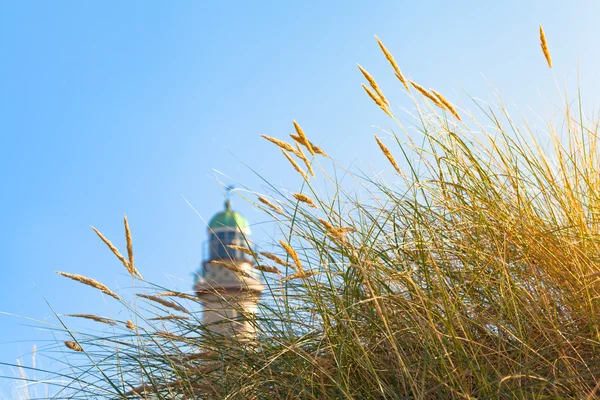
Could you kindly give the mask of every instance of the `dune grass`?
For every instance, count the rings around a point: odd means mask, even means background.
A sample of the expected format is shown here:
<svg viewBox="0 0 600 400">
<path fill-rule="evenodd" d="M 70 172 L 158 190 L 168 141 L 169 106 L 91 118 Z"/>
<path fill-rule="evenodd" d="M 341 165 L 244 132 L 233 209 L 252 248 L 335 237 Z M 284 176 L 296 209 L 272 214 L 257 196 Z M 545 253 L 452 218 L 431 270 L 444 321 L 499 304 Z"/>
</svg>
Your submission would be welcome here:
<svg viewBox="0 0 600 400">
<path fill-rule="evenodd" d="M 268 139 L 281 149 L 303 181 L 296 193 L 288 196 L 276 188 L 249 199 L 280 227 L 281 236 L 272 239 L 279 251 L 252 253 L 267 285 L 256 316 L 246 315 L 256 326 L 257 338 L 251 341 L 214 335 L 202 325 L 199 302 L 192 294 L 174 292 L 145 283 L 133 265 L 133 249 L 127 224 L 128 258 L 111 248 L 143 290 L 135 305 L 123 293 L 116 297 L 131 317 L 123 322 L 96 317 L 112 326 L 106 334 L 94 335 L 64 329 L 70 350 L 57 397 L 90 398 L 166 398 L 295 399 L 588 398 L 600 397 L 600 167 L 597 120 L 587 120 L 579 110 L 566 105 L 560 121 L 549 121 L 545 132 L 534 132 L 525 124 L 512 120 L 503 106 L 493 107 L 477 102 L 479 119 L 438 93 L 404 78 L 389 51 L 379 42 L 403 90 L 414 100 L 414 113 L 397 117 L 373 77 L 359 66 L 369 85 L 364 90 L 398 127 L 374 138 L 390 166 L 390 182 L 347 171 L 361 187 L 361 195 L 347 189 L 336 179 L 334 162 L 310 140 L 297 122 L 290 142 Z M 542 51 L 551 67 L 548 45 L 541 29 Z M 115 294 L 99 282 L 97 289 Z"/>
</svg>

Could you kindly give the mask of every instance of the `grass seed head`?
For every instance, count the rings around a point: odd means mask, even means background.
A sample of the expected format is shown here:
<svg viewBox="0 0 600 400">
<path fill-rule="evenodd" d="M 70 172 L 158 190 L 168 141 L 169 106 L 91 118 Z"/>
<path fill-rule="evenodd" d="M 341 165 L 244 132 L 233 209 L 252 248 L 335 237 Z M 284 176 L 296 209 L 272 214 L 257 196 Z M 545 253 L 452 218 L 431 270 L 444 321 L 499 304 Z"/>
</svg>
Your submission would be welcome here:
<svg viewBox="0 0 600 400">
<path fill-rule="evenodd" d="M 360 70 L 363 75 L 367 80 L 372 88 L 375 92 L 382 103 L 386 105 L 386 107 L 389 107 L 389 103 L 383 94 L 379 87 L 377 83 L 374 79 L 362 66 L 358 65 L 359 70 Z"/>
<path fill-rule="evenodd" d="M 128 266 L 126 266 L 131 275 L 137 275 L 140 279 L 144 279 L 139 272 L 135 267 L 134 260 L 134 254 L 132 244 L 132 239 L 128 222 L 126 214 L 124 216 L 124 224 L 128 256 Z"/>
<path fill-rule="evenodd" d="M 436 90 L 431 89 L 431 93 L 435 96 L 437 97 L 437 98 L 449 112 L 453 114 L 459 121 L 463 121 L 462 120 L 460 116 L 453 105 L 442 95 L 438 92 L 434 91 Z"/>
<path fill-rule="evenodd" d="M 310 144 L 314 152 L 325 157 L 329 157 L 328 156 L 320 147 L 309 141 Z M 290 134 L 290 137 L 300 145 L 304 145 L 304 144 L 299 136 L 294 134 Z"/>
<path fill-rule="evenodd" d="M 293 266 L 285 261 L 279 257 L 271 253 L 265 252 L 261 252 L 260 254 L 266 258 L 269 259 L 282 266 L 287 267 L 293 268 Z"/>
<path fill-rule="evenodd" d="M 93 279 L 80 275 L 67 273 L 65 272 L 57 271 L 57 274 L 66 277 L 84 284 L 95 288 L 108 295 L 118 300 L 122 300 L 119 296 L 113 292 L 105 285 Z"/>
<path fill-rule="evenodd" d="M 317 207 L 313 200 L 309 197 L 301 193 L 296 193 L 292 195 L 295 199 L 301 202 L 305 203 L 309 206 L 314 208 L 318 208 Z"/>
<path fill-rule="evenodd" d="M 315 152 L 310 141 L 309 141 L 304 132 L 298 123 L 294 119 L 293 124 L 302 145 L 305 146 L 311 155 L 315 156 Z"/>
<path fill-rule="evenodd" d="M 116 325 L 116 322 L 110 319 L 102 317 L 92 314 L 67 314 L 67 316 L 92 320 L 103 323 L 113 326 Z"/>
<path fill-rule="evenodd" d="M 422 95 L 429 99 L 436 105 L 440 108 L 444 109 L 445 107 L 437 97 L 431 93 L 426 89 L 415 82 L 413 81 L 409 81 L 413 87 L 419 91 Z"/>
<path fill-rule="evenodd" d="M 389 150 L 380 140 L 375 134 L 374 136 L 381 150 L 398 173 L 401 174 L 401 172 L 393 156 Z"/>
<path fill-rule="evenodd" d="M 255 265 L 253 268 L 260 271 L 264 272 L 271 273 L 281 274 L 281 271 L 277 268 L 273 266 L 263 265 Z"/>
<path fill-rule="evenodd" d="M 282 240 L 279 241 L 279 242 L 286 252 L 292 259 L 293 260 L 296 267 L 299 271 L 304 271 L 302 265 L 298 256 L 295 250 L 287 243 Z"/>
<path fill-rule="evenodd" d="M 304 180 L 308 182 L 309 178 L 305 171 L 304 172 L 291 156 L 288 155 L 288 153 L 282 150 L 282 152 L 284 155 L 292 165 L 297 172 L 304 178 Z"/>
<path fill-rule="evenodd" d="M 296 149 L 289 143 L 266 135 L 261 134 L 260 136 L 265 139 L 273 143 L 282 149 L 289 152 L 295 153 Z"/>
<path fill-rule="evenodd" d="M 69 340 L 65 340 L 67 341 L 64 341 L 65 346 L 70 349 L 77 352 L 83 352 L 83 350 L 81 346 L 75 342 Z"/>
<path fill-rule="evenodd" d="M 253 251 L 247 248 L 242 246 L 232 245 L 228 245 L 227 247 L 232 249 L 240 251 L 245 254 L 255 258 L 257 257 L 257 254 Z"/>
<path fill-rule="evenodd" d="M 112 252 L 123 264 L 130 273 L 131 273 L 129 263 L 124 257 L 112 243 L 112 242 L 105 237 L 102 233 L 98 231 L 95 227 L 91 226 L 91 227 L 97 235 L 107 246 Z"/>
<path fill-rule="evenodd" d="M 392 117 L 392 116 L 386 104 L 369 89 L 366 85 L 362 84 L 363 89 L 364 89 L 371 99 L 389 116 Z"/>
<path fill-rule="evenodd" d="M 376 35 L 375 37 L 380 47 L 386 58 L 393 68 L 395 72 L 396 77 L 400 80 L 403 85 L 405 86 L 406 90 L 409 90 L 408 84 L 406 79 L 403 75 L 391 53 L 390 53 L 381 41 Z"/>
<path fill-rule="evenodd" d="M 170 291 L 165 291 L 167 292 L 161 292 L 156 294 L 156 296 L 163 297 L 174 297 L 186 299 L 195 301 L 198 300 L 198 297 L 186 293 Z"/>
<path fill-rule="evenodd" d="M 272 203 L 267 199 L 263 197 L 258 197 L 258 200 L 262 203 L 266 205 L 274 212 L 278 214 L 283 215 L 283 209 L 280 207 Z"/>
<path fill-rule="evenodd" d="M 302 150 L 299 144 L 297 142 L 296 144 L 297 150 L 294 154 L 302 160 L 305 164 L 307 168 L 307 169 L 311 176 L 315 177 L 315 174 L 312 168 L 311 163 L 305 155 Z"/>
<path fill-rule="evenodd" d="M 169 308 L 182 312 L 190 314 L 189 313 L 189 311 L 183 307 L 174 302 L 163 299 L 157 296 L 146 294 L 137 294 L 138 297 L 144 298 L 153 301 L 166 307 Z"/>
<path fill-rule="evenodd" d="M 552 61 L 550 53 L 548 47 L 544 31 L 542 26 L 540 23 L 539 29 L 541 46 L 544 56 L 545 57 L 549 67 L 552 68 Z"/>
<path fill-rule="evenodd" d="M 131 320 L 127 320 L 125 325 L 126 327 L 127 328 L 133 331 L 136 331 L 137 329 L 133 322 Z"/>
</svg>

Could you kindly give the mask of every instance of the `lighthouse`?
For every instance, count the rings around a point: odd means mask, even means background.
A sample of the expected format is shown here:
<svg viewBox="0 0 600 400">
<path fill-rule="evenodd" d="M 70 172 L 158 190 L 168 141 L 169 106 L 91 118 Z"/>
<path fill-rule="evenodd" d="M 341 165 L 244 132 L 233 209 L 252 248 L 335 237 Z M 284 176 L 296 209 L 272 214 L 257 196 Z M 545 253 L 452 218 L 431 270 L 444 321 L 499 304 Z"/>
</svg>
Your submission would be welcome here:
<svg viewBox="0 0 600 400">
<path fill-rule="evenodd" d="M 208 330 L 213 333 L 243 340 L 253 338 L 256 333 L 254 321 L 258 300 L 264 288 L 257 270 L 253 268 L 254 264 L 254 259 L 242 251 L 228 246 L 238 246 L 249 249 L 251 231 L 247 219 L 237 212 L 232 210 L 228 199 L 224 205 L 224 210 L 214 215 L 208 225 L 208 250 L 194 285 L 194 289 L 203 306 L 203 321 Z"/>
</svg>

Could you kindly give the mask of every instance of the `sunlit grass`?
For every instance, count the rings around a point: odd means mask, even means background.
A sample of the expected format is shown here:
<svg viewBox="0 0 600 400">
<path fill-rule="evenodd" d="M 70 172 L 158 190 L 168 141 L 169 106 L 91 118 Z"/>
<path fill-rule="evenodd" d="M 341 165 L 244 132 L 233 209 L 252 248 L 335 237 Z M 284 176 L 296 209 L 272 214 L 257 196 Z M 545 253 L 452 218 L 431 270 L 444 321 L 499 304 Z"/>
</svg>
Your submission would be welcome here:
<svg viewBox="0 0 600 400">
<path fill-rule="evenodd" d="M 64 323 L 65 338 L 84 350 L 65 359 L 70 381 L 61 380 L 58 397 L 133 398 L 151 393 L 157 398 L 191 397 L 255 399 L 310 398 L 382 398 L 594 398 L 600 394 L 600 162 L 598 155 L 598 123 L 566 105 L 560 120 L 548 122 L 546 131 L 533 131 L 525 124 L 512 120 L 503 106 L 491 107 L 477 101 L 479 120 L 438 93 L 416 84 L 411 92 L 403 75 L 398 78 L 414 102 L 414 114 L 396 116 L 371 75 L 362 70 L 373 88 L 369 95 L 398 125 L 395 131 L 374 138 L 393 177 L 389 182 L 348 172 L 361 187 L 360 197 L 336 179 L 337 165 L 310 142 L 297 123 L 295 140 L 313 156 L 310 166 L 317 178 L 312 178 L 292 159 L 305 157 L 301 147 L 267 138 L 287 154 L 281 165 L 297 170 L 304 184 L 288 196 L 272 186 L 270 193 L 246 197 L 276 223 L 281 233 L 277 253 L 250 252 L 263 273 L 267 288 L 260 301 L 258 316 L 246 315 L 258 332 L 255 340 L 224 338 L 212 334 L 202 325 L 197 298 L 152 286 L 135 276 L 138 303 L 119 299 L 128 317 L 100 335 L 69 331 Z M 128 260 L 121 256 L 122 263 L 134 270 L 130 239 Z M 381 45 L 397 76 L 399 70 L 390 53 Z M 273 157 L 281 156 L 274 146 Z"/>
</svg>

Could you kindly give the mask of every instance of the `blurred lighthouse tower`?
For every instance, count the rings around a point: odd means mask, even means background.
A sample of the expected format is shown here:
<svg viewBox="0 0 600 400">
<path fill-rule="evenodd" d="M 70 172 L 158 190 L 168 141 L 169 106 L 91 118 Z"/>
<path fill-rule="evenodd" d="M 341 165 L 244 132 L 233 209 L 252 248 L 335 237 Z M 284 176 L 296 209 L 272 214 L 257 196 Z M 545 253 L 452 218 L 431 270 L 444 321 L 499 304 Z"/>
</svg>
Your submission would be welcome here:
<svg viewBox="0 0 600 400">
<path fill-rule="evenodd" d="M 248 248 L 250 233 L 249 223 L 245 217 L 231 209 L 230 200 L 225 200 L 224 210 L 213 216 L 209 223 L 208 230 L 208 253 L 202 263 L 202 267 L 195 284 L 194 289 L 203 304 L 203 321 L 211 332 L 240 339 L 247 339 L 255 336 L 255 329 L 253 321 L 259 297 L 264 289 L 264 285 L 260 281 L 257 269 L 253 268 L 254 260 L 248 255 L 239 250 L 231 249 L 229 245 L 239 246 Z M 221 264 L 227 263 L 230 269 Z"/>
</svg>

